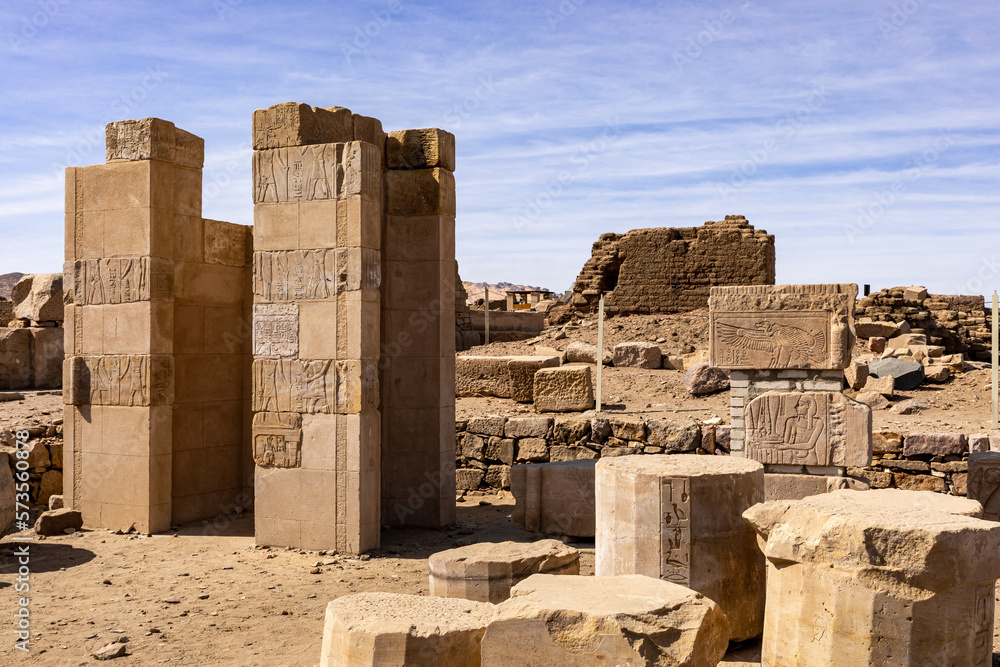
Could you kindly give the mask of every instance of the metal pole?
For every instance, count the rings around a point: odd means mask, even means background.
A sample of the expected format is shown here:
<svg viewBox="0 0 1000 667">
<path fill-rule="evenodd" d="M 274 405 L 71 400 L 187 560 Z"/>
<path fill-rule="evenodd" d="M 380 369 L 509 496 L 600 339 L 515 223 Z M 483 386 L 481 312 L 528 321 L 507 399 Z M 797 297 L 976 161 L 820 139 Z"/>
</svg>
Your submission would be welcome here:
<svg viewBox="0 0 1000 667">
<path fill-rule="evenodd" d="M 489 292 L 488 285 L 484 285 L 485 323 L 485 344 L 488 345 L 490 341 L 489 313 L 490 309 Z"/>
<path fill-rule="evenodd" d="M 991 313 L 992 325 L 992 430 L 998 430 L 998 333 L 998 295 L 996 289 L 992 297 L 992 309 Z"/>
<path fill-rule="evenodd" d="M 603 357 L 604 323 L 604 297 L 602 293 L 599 302 L 598 325 L 598 336 L 596 360 L 596 411 L 600 412 L 602 408 L 602 379 Z"/>
</svg>

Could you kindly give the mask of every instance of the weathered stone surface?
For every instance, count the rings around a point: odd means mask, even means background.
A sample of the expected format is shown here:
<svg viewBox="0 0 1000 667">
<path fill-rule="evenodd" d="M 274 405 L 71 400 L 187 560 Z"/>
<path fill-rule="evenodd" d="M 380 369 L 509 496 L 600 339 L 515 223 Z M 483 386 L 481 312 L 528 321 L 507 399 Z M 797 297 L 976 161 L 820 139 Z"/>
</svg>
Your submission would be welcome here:
<svg viewBox="0 0 1000 667">
<path fill-rule="evenodd" d="M 32 385 L 32 376 L 31 353 L 32 337 L 29 329 L 0 327 L 0 390 L 23 389 L 29 389 Z"/>
<path fill-rule="evenodd" d="M 82 527 L 82 516 L 79 510 L 65 509 L 49 510 L 42 513 L 38 518 L 35 524 L 35 530 L 37 534 L 45 536 L 62 535 L 67 528 L 78 529 Z"/>
<path fill-rule="evenodd" d="M 517 417 L 508 419 L 504 428 L 504 435 L 509 438 L 544 438 L 550 435 L 553 427 L 553 418 L 549 417 Z"/>
<path fill-rule="evenodd" d="M 516 502 L 511 518 L 513 524 L 524 530 L 560 536 L 591 537 L 595 536 L 595 473 L 596 459 L 579 459 L 536 465 L 518 465 L 511 468 L 511 490 Z"/>
<path fill-rule="evenodd" d="M 700 363 L 710 363 L 710 355 L 708 350 L 696 350 L 693 352 L 687 353 L 682 355 L 682 370 L 687 370 Z"/>
<path fill-rule="evenodd" d="M 549 448 L 549 460 L 552 462 L 571 461 L 585 459 L 592 459 L 597 458 L 598 454 L 591 448 L 584 446 L 568 446 L 554 445 Z"/>
<path fill-rule="evenodd" d="M 683 370 L 685 369 L 683 357 L 678 355 L 664 354 L 662 357 L 662 368 L 669 370 Z"/>
<path fill-rule="evenodd" d="M 660 349 L 656 344 L 645 342 L 624 342 L 613 346 L 614 364 L 615 368 L 627 367 L 649 369 L 660 369 L 662 364 L 662 354 Z"/>
<path fill-rule="evenodd" d="M 701 430 L 700 425 L 694 422 L 677 422 L 667 419 L 647 420 L 648 435 L 646 440 L 650 445 L 663 447 L 666 453 L 680 453 L 694 451 L 701 443 Z"/>
<path fill-rule="evenodd" d="M 455 137 L 452 133 L 436 128 L 427 128 L 393 131 L 386 135 L 386 160 L 388 168 L 407 170 L 440 167 L 451 171 L 455 171 Z"/>
<path fill-rule="evenodd" d="M 710 285 L 774 284 L 774 237 L 761 230 L 755 230 L 743 216 L 733 215 L 722 221 L 707 222 L 701 227 L 683 228 L 637 229 L 624 234 L 603 234 L 593 246 L 591 258 L 587 260 L 573 287 L 572 306 L 590 312 L 596 309 L 601 293 L 605 293 L 605 310 L 610 314 L 687 312 L 707 306 Z"/>
<path fill-rule="evenodd" d="M 489 465 L 484 476 L 484 481 L 488 486 L 499 489 L 510 488 L 510 474 L 512 467 L 509 465 L 501 464 L 499 465 Z"/>
<path fill-rule="evenodd" d="M 484 450 L 484 455 L 487 460 L 500 462 L 509 466 L 513 465 L 514 455 L 514 440 L 509 438 L 499 438 L 495 437 L 490 437 Z"/>
<path fill-rule="evenodd" d="M 380 667 L 402 667 L 412 665 L 426 665 L 430 667 L 474 667 L 481 664 L 480 644 L 494 609 L 493 605 L 461 599 L 385 593 L 360 593 L 335 599 L 327 605 L 320 663 L 321 667 L 334 667 L 342 665 Z"/>
<path fill-rule="evenodd" d="M 912 286 L 905 289 L 903 293 L 903 299 L 906 301 L 912 301 L 922 303 L 928 296 L 927 289 L 921 286 Z"/>
<path fill-rule="evenodd" d="M 590 366 L 565 366 L 557 368 L 543 368 L 534 375 L 534 407 L 537 412 L 562 412 L 591 410 L 594 406 L 594 398 Z"/>
<path fill-rule="evenodd" d="M 894 472 L 893 479 L 895 484 L 898 489 L 910 491 L 922 491 L 939 493 L 944 494 L 948 492 L 948 486 L 944 479 L 930 475 L 918 474 L 911 474 L 900 472 Z"/>
<path fill-rule="evenodd" d="M 844 369 L 844 375 L 847 386 L 854 390 L 858 390 L 864 387 L 868 379 L 868 363 L 857 360 L 852 360 L 850 364 Z"/>
<path fill-rule="evenodd" d="M 521 438 L 516 443 L 516 460 L 519 462 L 534 462 L 547 461 L 549 457 L 549 447 L 547 441 L 542 438 Z"/>
<path fill-rule="evenodd" d="M 881 355 L 886 349 L 887 345 L 887 341 L 885 337 L 871 337 L 868 341 L 868 349 L 872 354 Z"/>
<path fill-rule="evenodd" d="M 929 404 L 925 400 L 913 398 L 902 401 L 892 406 L 891 411 L 903 415 L 918 413 L 929 408 Z"/>
<path fill-rule="evenodd" d="M 967 482 L 967 495 L 970 500 L 978 501 L 983 506 L 983 518 L 994 521 L 1000 521 L 1000 452 L 973 452 L 969 457 L 969 470 Z"/>
<path fill-rule="evenodd" d="M 866 490 L 870 487 L 867 482 L 851 477 L 816 475 L 765 473 L 765 501 L 784 500 L 796 500 L 819 494 L 832 492 L 841 489 Z"/>
<path fill-rule="evenodd" d="M 711 365 L 731 369 L 843 369 L 850 363 L 854 342 L 853 317 L 857 286 L 853 284 L 828 284 L 824 285 L 802 285 L 715 287 L 711 290 L 710 309 Z"/>
<path fill-rule="evenodd" d="M 529 543 L 507 542 L 495 543 L 483 542 L 436 553 L 429 557 L 430 595 L 451 598 L 460 598 L 481 602 L 499 603 L 509 598 L 512 587 L 532 574 L 579 575 L 579 551 L 557 540 L 547 539 Z"/>
<path fill-rule="evenodd" d="M 857 337 L 865 339 L 870 339 L 878 337 L 887 339 L 896 336 L 899 332 L 899 328 L 897 324 L 893 322 L 864 322 L 860 321 L 855 323 L 855 328 Z"/>
<path fill-rule="evenodd" d="M 752 530 L 741 520 L 741 513 L 764 498 L 764 468 L 755 461 L 732 457 L 684 455 L 655 455 L 601 459 L 596 465 L 596 551 L 595 572 L 598 576 L 640 574 L 660 578 L 692 588 L 718 603 L 729 619 L 731 640 L 741 641 L 760 634 L 764 611 L 764 565 Z"/>
<path fill-rule="evenodd" d="M 559 357 L 547 356 L 525 356 L 503 357 L 473 356 L 457 356 L 456 361 L 456 397 L 491 396 L 513 399 L 522 402 L 531 402 L 533 394 L 534 374 L 541 368 L 559 367 Z"/>
<path fill-rule="evenodd" d="M 554 421 L 553 435 L 556 442 L 570 444 L 579 442 L 584 439 L 589 437 L 591 433 L 591 420 L 571 417 L 569 418 L 561 418 Z"/>
<path fill-rule="evenodd" d="M 0 536 L 3 536 L 12 526 L 16 517 L 15 504 L 16 495 L 13 474 L 9 464 L 8 455 L 6 452 L 0 452 Z"/>
<path fill-rule="evenodd" d="M 904 333 L 898 336 L 890 338 L 887 342 L 887 346 L 894 349 L 909 348 L 919 346 L 925 346 L 929 343 L 926 334 L 922 333 Z"/>
<path fill-rule="evenodd" d="M 893 358 L 889 358 L 869 362 L 869 375 L 878 378 L 884 378 L 891 375 L 894 379 L 894 387 L 902 391 L 906 391 L 916 388 L 924 381 L 924 367 L 922 363 Z"/>
<path fill-rule="evenodd" d="M 608 424 L 611 430 L 613 436 L 622 440 L 642 442 L 646 440 L 646 430 L 644 422 L 640 420 L 627 419 L 614 417 L 608 420 Z"/>
<path fill-rule="evenodd" d="M 951 371 L 948 366 L 937 364 L 930 364 L 925 367 L 925 379 L 930 382 L 939 383 L 946 382 L 951 376 Z"/>
<path fill-rule="evenodd" d="M 53 469 L 45 471 L 41 477 L 37 500 L 38 504 L 47 505 L 50 497 L 56 494 L 61 494 L 63 489 L 63 476 L 61 471 Z"/>
<path fill-rule="evenodd" d="M 747 456 L 762 463 L 771 464 L 829 466 L 867 466 L 871 460 L 871 411 L 869 407 L 836 392 L 791 392 L 769 391 L 750 401 L 745 408 Z"/>
<path fill-rule="evenodd" d="M 258 150 L 304 146 L 308 145 L 349 142 L 354 140 L 354 131 L 352 113 L 347 109 L 335 107 L 329 109 L 313 107 L 300 103 L 287 102 L 274 105 L 266 109 L 256 109 L 253 114 L 253 149 Z"/>
<path fill-rule="evenodd" d="M 713 367 L 706 363 L 699 363 L 688 369 L 683 376 L 682 381 L 687 391 L 693 395 L 704 395 L 728 389 L 730 385 L 729 371 Z"/>
<path fill-rule="evenodd" d="M 529 403 L 533 401 L 533 391 L 534 377 L 538 370 L 545 368 L 560 367 L 560 357 L 552 356 L 533 356 L 531 357 L 515 357 L 510 359 L 507 364 L 507 369 L 510 376 L 511 388 L 511 398 L 518 402 Z"/>
<path fill-rule="evenodd" d="M 767 605 L 761 663 L 776 667 L 854 665 L 990 665 L 992 650 L 994 582 L 1000 573 L 1000 561 L 977 556 L 1000 550 L 1000 526 L 966 515 L 977 510 L 971 501 L 929 493 L 885 489 L 860 492 L 843 490 L 799 500 L 762 503 L 743 513 L 760 535 L 768 562 Z"/>
<path fill-rule="evenodd" d="M 599 665 L 630 665 L 707 667 L 718 663 L 726 652 L 729 636 L 726 619 L 719 606 L 707 598 L 686 588 L 660 580 L 637 575 L 610 577 L 567 577 L 539 574 L 530 577 L 513 588 L 510 599 L 497 606 L 495 616 L 488 626 L 482 645 L 483 664 L 498 667 L 539 667 L 548 666 L 583 667 Z"/>
<path fill-rule="evenodd" d="M 11 294 L 11 300 L 14 306 L 14 317 L 38 322 L 49 321 L 63 322 L 64 318 L 63 293 L 63 275 L 59 273 L 29 274 L 22 277 L 14 287 Z"/>
<path fill-rule="evenodd" d="M 597 349 L 596 345 L 590 345 L 580 341 L 574 341 L 567 346 L 565 352 L 567 362 L 587 363 L 596 365 L 597 361 Z M 602 364 L 611 366 L 613 362 L 613 354 L 609 351 L 604 349 L 602 357 Z"/>
<path fill-rule="evenodd" d="M 964 434 L 958 433 L 910 433 L 905 436 L 903 443 L 903 455 L 908 457 L 918 455 L 932 455 L 936 456 L 959 455 L 968 452 L 968 443 Z"/>
<path fill-rule="evenodd" d="M 32 354 L 31 361 L 33 376 L 33 387 L 40 389 L 57 389 L 62 387 L 63 373 L 65 329 L 61 327 L 27 328 L 32 337 Z"/>
<path fill-rule="evenodd" d="M 461 490 L 471 490 L 478 489 L 483 480 L 485 471 L 473 468 L 457 468 L 455 472 L 456 480 L 456 489 Z"/>
<path fill-rule="evenodd" d="M 489 416 L 469 419 L 466 428 L 467 432 L 489 436 L 500 436 L 504 435 L 505 426 L 507 418 L 503 416 Z"/>
<path fill-rule="evenodd" d="M 175 126 L 172 122 L 156 118 L 145 118 L 138 120 L 124 120 L 107 123 L 105 127 L 106 141 L 106 163 L 112 163 L 118 161 L 140 161 L 153 159 L 195 169 L 202 169 L 204 161 L 204 140 Z"/>
<path fill-rule="evenodd" d="M 890 403 L 881 393 L 873 391 L 862 391 L 855 396 L 855 400 L 868 406 L 874 411 L 877 410 L 884 410 L 890 408 Z"/>
</svg>

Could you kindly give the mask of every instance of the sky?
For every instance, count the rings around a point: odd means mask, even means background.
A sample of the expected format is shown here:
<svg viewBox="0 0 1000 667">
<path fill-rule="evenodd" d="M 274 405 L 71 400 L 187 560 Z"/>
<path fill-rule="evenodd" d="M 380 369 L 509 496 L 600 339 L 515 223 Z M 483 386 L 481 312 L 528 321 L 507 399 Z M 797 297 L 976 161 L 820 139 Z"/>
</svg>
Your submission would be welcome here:
<svg viewBox="0 0 1000 667">
<path fill-rule="evenodd" d="M 60 272 L 63 260 L 64 168 L 104 162 L 104 123 L 128 118 L 161 117 L 205 139 L 204 217 L 252 224 L 250 133 L 252 110 L 285 101 L 340 107 L 380 119 L 386 130 L 440 126 L 456 135 L 456 253 L 463 280 L 530 284 L 558 291 L 570 288 L 600 234 L 649 227 L 688 227 L 736 213 L 775 236 L 777 283 L 853 282 L 880 288 L 918 283 L 934 293 L 987 294 L 1000 287 L 1000 150 L 1000 2 L 920 0 L 602 2 L 597 0 L 426 2 L 395 0 L 360 2 L 205 0 L 110 2 L 98 0 L 11 0 L 0 5 L 0 260 L 0 272 Z"/>
</svg>

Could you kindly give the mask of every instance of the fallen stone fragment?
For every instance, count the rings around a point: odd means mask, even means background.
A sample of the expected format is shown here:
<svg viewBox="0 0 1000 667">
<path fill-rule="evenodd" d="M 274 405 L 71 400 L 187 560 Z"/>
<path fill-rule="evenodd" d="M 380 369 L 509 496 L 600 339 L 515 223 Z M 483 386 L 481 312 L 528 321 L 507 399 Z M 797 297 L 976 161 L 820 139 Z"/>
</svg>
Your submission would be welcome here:
<svg viewBox="0 0 1000 667">
<path fill-rule="evenodd" d="M 865 386 L 869 376 L 868 363 L 854 359 L 844 370 L 844 375 L 847 386 L 854 390 L 859 390 Z"/>
<path fill-rule="evenodd" d="M 615 345 L 613 351 L 615 368 L 627 367 L 649 369 L 659 369 L 662 365 L 662 353 L 659 347 L 653 343 L 639 342 L 626 342 Z"/>
<path fill-rule="evenodd" d="M 535 573 L 573 575 L 579 575 L 579 551 L 557 540 L 550 539 L 529 543 L 506 542 L 496 543 L 483 542 L 436 553 L 429 558 L 430 595 L 434 596 L 465 599 L 481 602 L 499 603 L 509 598 L 511 587 Z"/>
<path fill-rule="evenodd" d="M 24 395 L 20 393 L 12 392 L 0 392 L 0 402 L 4 402 L 17 401 L 24 400 Z"/>
<path fill-rule="evenodd" d="M 82 526 L 82 516 L 81 512 L 77 510 L 64 508 L 65 509 L 49 510 L 42 513 L 38 518 L 35 524 L 35 530 L 37 534 L 45 536 L 51 536 L 63 534 L 68 527 L 78 531 Z"/>
<path fill-rule="evenodd" d="M 575 362 L 593 364 L 597 364 L 597 349 L 596 345 L 590 345 L 581 341 L 574 341 L 567 346 L 565 351 L 566 355 L 566 361 L 571 363 Z M 609 351 L 604 349 L 601 362 L 605 365 L 611 365 L 613 362 L 613 354 Z"/>
<path fill-rule="evenodd" d="M 682 381 L 687 391 L 696 396 L 709 394 L 728 389 L 730 385 L 729 370 L 713 367 L 706 363 L 700 363 L 694 365 L 685 372 Z"/>
<path fill-rule="evenodd" d="M 91 654 L 97 660 L 109 660 L 115 658 L 122 657 L 126 655 L 127 648 L 126 644 L 118 642 L 114 642 L 104 646 L 100 649 Z"/>
<path fill-rule="evenodd" d="M 894 377 L 896 389 L 903 391 L 914 389 L 924 381 L 924 365 L 918 362 L 891 358 L 874 361 L 869 363 L 869 372 L 871 376 L 880 378 L 890 375 Z"/>
<path fill-rule="evenodd" d="M 338 667 L 345 664 L 354 667 L 401 667 L 415 665 L 431 667 L 474 667 L 480 665 L 481 640 L 494 610 L 494 605 L 461 599 L 385 593 L 359 593 L 338 598 L 327 605 L 320 661 L 320 667 Z"/>
<path fill-rule="evenodd" d="M 883 377 L 879 377 L 869 376 L 862 388 L 861 392 L 877 393 L 887 398 L 892 398 L 894 394 L 895 384 L 894 377 L 890 375 Z"/>
<path fill-rule="evenodd" d="M 907 399 L 892 406 L 891 411 L 898 414 L 903 415 L 914 414 L 930 408 L 929 404 L 925 401 L 921 399 Z"/>
<path fill-rule="evenodd" d="M 890 408 L 890 403 L 881 393 L 873 391 L 862 391 L 855 396 L 855 400 L 856 400 L 867 405 L 873 410 L 884 410 Z"/>
<path fill-rule="evenodd" d="M 514 587 L 510 599 L 497 606 L 495 616 L 488 626 L 482 642 L 482 664 L 499 667 L 630 665 L 707 667 L 716 665 L 726 652 L 729 636 L 727 619 L 718 605 L 702 595 L 682 586 L 642 575 L 578 577 L 535 574 Z"/>
<path fill-rule="evenodd" d="M 594 408 L 594 398 L 590 367 L 585 365 L 569 365 L 556 368 L 543 368 L 535 374 L 533 387 L 534 407 L 537 412 L 554 412 L 585 411 Z"/>
</svg>

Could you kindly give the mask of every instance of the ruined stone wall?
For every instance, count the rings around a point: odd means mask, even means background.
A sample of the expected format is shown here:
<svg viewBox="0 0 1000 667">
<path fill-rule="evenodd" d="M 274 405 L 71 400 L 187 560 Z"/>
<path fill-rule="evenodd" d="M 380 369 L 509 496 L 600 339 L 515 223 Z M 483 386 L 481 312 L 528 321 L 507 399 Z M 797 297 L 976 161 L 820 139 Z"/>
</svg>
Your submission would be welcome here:
<svg viewBox="0 0 1000 667">
<path fill-rule="evenodd" d="M 991 336 L 983 297 L 979 295 L 935 295 L 916 288 L 894 287 L 881 290 L 859 300 L 856 307 L 856 315 L 859 321 L 909 322 L 911 333 L 923 333 L 927 335 L 929 345 L 944 345 L 946 354 L 965 353 L 970 360 L 989 361 Z"/>
<path fill-rule="evenodd" d="M 641 314 L 686 312 L 707 306 L 710 286 L 775 284 L 774 236 L 755 229 L 743 216 L 731 215 L 721 221 L 707 222 L 700 227 L 639 229 L 622 234 L 603 234 L 593 247 L 592 256 L 585 264 L 573 288 L 572 306 L 581 311 L 592 311 L 596 308 L 601 292 L 605 292 L 605 307 L 608 314 Z"/>
<path fill-rule="evenodd" d="M 0 328 L 7 327 L 14 316 L 13 313 L 13 303 L 10 301 L 0 297 Z"/>
</svg>

